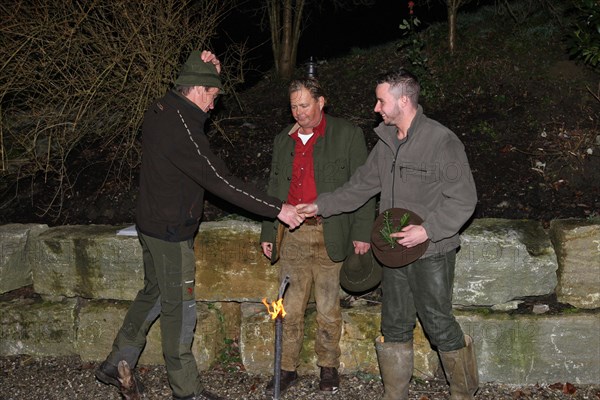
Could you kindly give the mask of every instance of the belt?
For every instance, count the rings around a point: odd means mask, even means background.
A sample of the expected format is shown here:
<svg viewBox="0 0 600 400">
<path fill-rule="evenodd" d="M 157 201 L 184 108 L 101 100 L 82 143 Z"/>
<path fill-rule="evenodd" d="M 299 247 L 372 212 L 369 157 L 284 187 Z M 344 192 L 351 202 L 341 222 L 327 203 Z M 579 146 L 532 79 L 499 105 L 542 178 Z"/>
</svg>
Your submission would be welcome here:
<svg viewBox="0 0 600 400">
<path fill-rule="evenodd" d="M 309 217 L 311 218 L 306 218 L 303 223 L 305 225 L 312 226 L 321 225 L 322 221 L 321 222 L 321 218 L 317 217 Z"/>
</svg>

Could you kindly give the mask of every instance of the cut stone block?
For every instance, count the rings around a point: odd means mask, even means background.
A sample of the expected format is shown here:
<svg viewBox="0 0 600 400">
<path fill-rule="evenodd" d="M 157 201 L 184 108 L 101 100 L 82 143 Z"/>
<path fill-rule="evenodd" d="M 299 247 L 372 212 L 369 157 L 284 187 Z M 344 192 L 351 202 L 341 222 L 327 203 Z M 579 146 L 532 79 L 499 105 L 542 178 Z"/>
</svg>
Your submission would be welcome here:
<svg viewBox="0 0 600 400">
<path fill-rule="evenodd" d="M 570 220 L 556 220 L 551 222 L 550 228 L 551 236 L 558 256 L 558 278 L 557 297 L 560 302 L 567 303 L 581 309 L 593 309 L 600 308 L 600 224 L 595 224 L 588 220 L 574 219 Z"/>
<path fill-rule="evenodd" d="M 31 262 L 33 257 L 32 250 L 29 239 L 37 236 L 47 228 L 47 225 L 31 224 L 9 224 L 0 226 L 0 294 L 24 287 L 33 284 Z"/>
<path fill-rule="evenodd" d="M 36 254 L 33 270 L 33 280 L 36 293 L 51 297 L 80 297 L 88 299 L 103 299 L 132 300 L 143 285 L 143 266 L 141 248 L 137 237 L 117 236 L 116 232 L 120 227 L 97 225 L 88 226 L 65 226 L 48 229 L 35 240 Z"/>
<path fill-rule="evenodd" d="M 577 313 L 562 315 L 525 315 L 511 316 L 501 313 L 493 313 L 487 316 L 459 312 L 457 318 L 464 331 L 473 337 L 478 360 L 479 370 L 482 381 L 493 381 L 517 384 L 527 384 L 565 382 L 584 384 L 600 383 L 600 313 Z"/>
<path fill-rule="evenodd" d="M 77 354 L 74 344 L 75 340 L 77 307 L 77 301 L 73 299 L 66 299 L 58 303 L 45 302 L 40 299 L 19 299 L 9 302 L 0 302 L 0 355 L 11 355 L 28 354 L 36 356 L 64 356 Z"/>
<path fill-rule="evenodd" d="M 457 255 L 453 300 L 454 304 L 471 306 L 503 304 L 523 297 L 553 294 L 557 284 L 556 272 L 558 268 L 555 252 L 549 237 L 539 222 L 523 220 L 479 219 L 474 221 L 461 236 L 461 248 Z"/>
<path fill-rule="evenodd" d="M 260 224 L 242 221 L 203 222 L 195 241 L 196 263 L 196 299 L 200 301 L 216 301 L 259 302 L 264 298 L 271 299 L 278 295 L 279 283 L 279 267 L 271 266 L 269 261 L 262 253 L 259 243 Z"/>
</svg>

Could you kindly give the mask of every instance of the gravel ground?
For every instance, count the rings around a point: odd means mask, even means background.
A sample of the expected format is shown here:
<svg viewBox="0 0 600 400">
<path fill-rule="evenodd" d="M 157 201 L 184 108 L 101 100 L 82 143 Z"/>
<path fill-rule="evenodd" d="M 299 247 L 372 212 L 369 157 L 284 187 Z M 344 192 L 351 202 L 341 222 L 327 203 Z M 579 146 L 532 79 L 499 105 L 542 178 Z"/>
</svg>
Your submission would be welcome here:
<svg viewBox="0 0 600 400">
<path fill-rule="evenodd" d="M 117 389 L 98 383 L 94 377 L 94 370 L 98 364 L 82 362 L 78 357 L 54 357 L 34 358 L 30 356 L 0 357 L 0 400 L 42 399 L 46 400 L 71 399 L 90 399 L 117 400 L 121 398 Z M 568 383 L 558 383 L 551 385 L 542 385 L 520 386 L 487 383 L 482 385 L 475 400 L 518 399 L 545 399 L 596 400 L 600 399 L 600 385 L 572 385 Z M 318 394 L 315 390 L 318 386 L 318 377 L 314 375 L 305 375 L 300 378 L 300 382 L 286 392 L 282 399 L 302 399 L 379 400 L 382 394 L 383 388 L 378 376 L 342 375 L 340 393 L 335 397 Z M 227 371 L 221 367 L 202 373 L 202 380 L 206 387 L 227 399 L 267 399 L 263 392 L 269 377 L 249 374 L 242 371 Z M 145 389 L 144 399 L 170 399 L 171 392 L 168 386 L 164 366 L 139 366 L 138 371 Z M 441 380 L 420 381 L 412 382 L 410 399 L 422 400 L 449 399 L 446 383 Z"/>
</svg>

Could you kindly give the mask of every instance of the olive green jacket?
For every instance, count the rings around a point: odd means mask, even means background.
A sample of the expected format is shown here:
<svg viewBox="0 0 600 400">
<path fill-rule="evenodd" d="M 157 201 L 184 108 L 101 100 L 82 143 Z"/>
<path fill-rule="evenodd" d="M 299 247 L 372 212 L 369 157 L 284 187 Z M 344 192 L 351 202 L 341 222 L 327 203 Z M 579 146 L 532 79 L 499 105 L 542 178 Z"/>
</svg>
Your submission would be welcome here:
<svg viewBox="0 0 600 400">
<path fill-rule="evenodd" d="M 326 127 L 325 134 L 318 138 L 314 146 L 313 156 L 317 194 L 333 191 L 347 182 L 357 168 L 365 162 L 368 154 L 363 133 L 360 128 L 343 119 L 325 115 L 326 121 Z M 375 199 L 371 198 L 356 211 L 323 218 L 323 225 L 325 245 L 329 256 L 334 262 L 343 261 L 352 249 L 352 241 L 360 241 L 370 243 L 371 230 L 375 215 Z M 290 125 L 275 137 L 273 148 L 272 162 L 268 187 L 268 193 L 272 196 L 286 201 L 291 181 L 295 142 L 289 135 L 299 129 L 297 125 Z M 260 241 L 274 243 L 279 222 L 263 221 Z M 275 248 L 272 254 L 276 254 Z"/>
</svg>

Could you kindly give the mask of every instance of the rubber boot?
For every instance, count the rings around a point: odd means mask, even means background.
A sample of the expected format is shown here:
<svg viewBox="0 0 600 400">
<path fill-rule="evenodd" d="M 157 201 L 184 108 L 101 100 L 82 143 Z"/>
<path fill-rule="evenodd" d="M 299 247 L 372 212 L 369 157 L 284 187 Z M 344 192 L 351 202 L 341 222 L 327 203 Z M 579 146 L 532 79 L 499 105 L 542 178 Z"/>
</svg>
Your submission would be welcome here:
<svg viewBox="0 0 600 400">
<path fill-rule="evenodd" d="M 383 336 L 379 336 L 376 340 L 376 350 L 380 372 L 384 386 L 384 394 L 381 400 L 408 400 L 409 385 L 413 370 L 413 341 L 400 343 L 394 342 L 385 344 Z"/>
<path fill-rule="evenodd" d="M 450 386 L 451 400 L 470 400 L 474 399 L 474 395 L 478 389 L 479 381 L 478 371 L 473 341 L 470 336 L 465 335 L 466 346 L 458 350 L 446 352 L 440 352 L 440 356 L 445 373 Z"/>
</svg>

